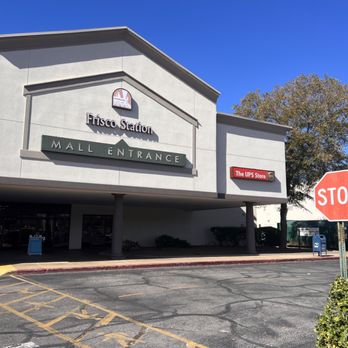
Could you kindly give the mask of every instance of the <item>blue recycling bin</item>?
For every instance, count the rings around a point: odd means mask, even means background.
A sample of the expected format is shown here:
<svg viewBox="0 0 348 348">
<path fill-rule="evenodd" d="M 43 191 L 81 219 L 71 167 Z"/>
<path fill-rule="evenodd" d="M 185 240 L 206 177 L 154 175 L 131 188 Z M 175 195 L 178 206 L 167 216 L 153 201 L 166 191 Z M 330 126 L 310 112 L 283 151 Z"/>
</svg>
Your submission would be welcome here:
<svg viewBox="0 0 348 348">
<path fill-rule="evenodd" d="M 322 256 L 322 255 L 324 252 L 327 256 L 327 247 L 326 236 L 317 234 L 313 236 L 312 241 L 312 250 L 313 254 L 318 252 L 318 256 Z"/>
<path fill-rule="evenodd" d="M 44 238 L 40 235 L 31 235 L 29 236 L 28 249 L 28 255 L 32 256 L 33 255 L 42 255 L 42 242 Z"/>
</svg>

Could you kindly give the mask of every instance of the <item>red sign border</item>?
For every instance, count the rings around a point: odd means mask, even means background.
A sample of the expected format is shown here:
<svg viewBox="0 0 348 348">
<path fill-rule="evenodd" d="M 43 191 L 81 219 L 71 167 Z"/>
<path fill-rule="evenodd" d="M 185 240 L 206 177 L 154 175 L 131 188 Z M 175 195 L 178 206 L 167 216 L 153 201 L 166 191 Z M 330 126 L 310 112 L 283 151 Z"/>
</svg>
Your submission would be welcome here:
<svg viewBox="0 0 348 348">
<path fill-rule="evenodd" d="M 332 171 L 326 172 L 320 179 L 314 187 L 313 194 L 314 192 L 314 199 L 315 207 L 320 213 L 321 214 L 325 217 L 327 221 L 332 222 L 339 222 L 348 221 L 348 217 L 347 219 L 333 220 L 329 219 L 322 211 L 317 208 L 316 203 L 316 188 L 323 179 L 328 175 L 333 173 L 348 172 L 348 169 L 344 169 L 346 170 Z"/>
<path fill-rule="evenodd" d="M 275 180 L 275 171 L 263 169 L 255 168 L 250 168 L 234 166 L 231 166 L 230 169 L 230 177 L 231 179 L 244 180 L 250 181 L 265 182 L 274 182 Z M 233 168 L 237 168 L 245 170 L 256 171 L 260 171 L 264 172 L 273 173 L 273 180 L 252 179 L 246 178 L 236 177 L 232 177 L 232 172 Z"/>
</svg>

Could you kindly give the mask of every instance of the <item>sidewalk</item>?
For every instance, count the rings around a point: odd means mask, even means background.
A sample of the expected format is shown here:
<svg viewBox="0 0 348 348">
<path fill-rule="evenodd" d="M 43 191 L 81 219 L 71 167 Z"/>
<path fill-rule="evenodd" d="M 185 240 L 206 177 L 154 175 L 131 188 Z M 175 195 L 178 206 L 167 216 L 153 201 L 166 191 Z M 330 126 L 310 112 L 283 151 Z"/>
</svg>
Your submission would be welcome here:
<svg viewBox="0 0 348 348">
<path fill-rule="evenodd" d="M 338 260 L 339 256 L 338 251 L 328 251 L 328 255 L 320 256 L 314 255 L 310 252 L 276 253 L 262 253 L 254 255 L 210 256 L 186 257 L 156 258 L 130 259 L 117 260 L 77 261 L 41 262 L 20 263 L 0 266 L 0 276 L 8 273 L 17 274 L 37 273 L 58 272 L 81 271 L 109 270 L 118 269 L 146 268 L 157 267 L 197 266 L 217 265 L 238 264 L 268 263 L 283 262 L 305 261 Z"/>
</svg>

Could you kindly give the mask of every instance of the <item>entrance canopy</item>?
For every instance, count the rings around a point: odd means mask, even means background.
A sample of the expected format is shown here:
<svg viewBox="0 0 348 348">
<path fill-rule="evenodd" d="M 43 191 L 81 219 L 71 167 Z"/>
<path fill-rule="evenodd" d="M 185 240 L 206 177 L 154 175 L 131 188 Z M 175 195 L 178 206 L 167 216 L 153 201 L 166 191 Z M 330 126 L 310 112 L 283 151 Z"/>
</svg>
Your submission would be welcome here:
<svg viewBox="0 0 348 348">
<path fill-rule="evenodd" d="M 114 199 L 112 195 L 124 195 L 124 204 L 127 206 L 147 206 L 172 207 L 177 209 L 192 210 L 221 209 L 228 208 L 232 208 L 244 206 L 246 201 L 250 201 L 256 204 L 272 204 L 281 203 L 285 200 L 250 197 L 234 197 L 208 192 L 186 191 L 159 189 L 153 189 L 137 187 L 124 187 L 108 185 L 69 183 L 28 179 L 0 178 L 0 184 L 1 200 L 11 202 L 30 202 L 55 204 L 82 204 L 105 205 L 113 204 Z"/>
</svg>

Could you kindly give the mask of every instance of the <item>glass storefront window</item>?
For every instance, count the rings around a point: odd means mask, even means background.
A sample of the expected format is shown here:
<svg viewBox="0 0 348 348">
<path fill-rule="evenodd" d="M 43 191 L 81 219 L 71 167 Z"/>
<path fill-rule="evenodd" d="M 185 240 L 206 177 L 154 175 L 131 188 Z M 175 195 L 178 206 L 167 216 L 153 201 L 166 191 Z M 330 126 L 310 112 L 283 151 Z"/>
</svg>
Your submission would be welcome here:
<svg viewBox="0 0 348 348">
<path fill-rule="evenodd" d="M 69 241 L 70 217 L 70 205 L 50 205 L 15 203 L 0 203 L 0 247 L 5 248 L 21 248 L 26 247 L 28 243 L 29 235 L 37 233 L 45 237 L 44 247 L 54 247 L 67 246 Z"/>
<path fill-rule="evenodd" d="M 111 244 L 112 224 L 112 215 L 83 215 L 83 230 L 82 243 L 84 247 L 93 246 L 103 246 Z"/>
</svg>

